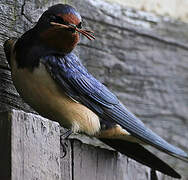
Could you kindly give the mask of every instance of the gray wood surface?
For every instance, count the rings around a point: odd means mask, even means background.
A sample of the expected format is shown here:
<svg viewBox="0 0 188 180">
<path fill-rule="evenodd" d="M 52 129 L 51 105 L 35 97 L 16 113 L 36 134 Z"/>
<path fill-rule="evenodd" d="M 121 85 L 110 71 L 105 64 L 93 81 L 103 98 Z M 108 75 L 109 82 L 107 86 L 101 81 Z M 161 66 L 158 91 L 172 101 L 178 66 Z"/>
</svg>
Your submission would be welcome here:
<svg viewBox="0 0 188 180">
<path fill-rule="evenodd" d="M 66 148 L 67 155 L 63 157 L 64 153 L 62 147 L 60 149 L 60 126 L 56 123 L 36 115 L 17 110 L 13 110 L 9 112 L 0 113 L 0 151 L 1 149 L 0 158 L 0 178 L 6 180 L 62 180 L 123 180 L 127 179 L 131 180 L 137 177 L 141 180 L 149 180 L 149 168 L 137 163 L 118 153 L 105 147 L 101 148 L 97 147 L 97 142 L 94 147 L 92 143 L 93 140 L 88 141 L 88 137 L 82 135 L 78 139 L 77 136 L 73 136 L 68 140 L 63 140 L 62 142 Z"/>
<path fill-rule="evenodd" d="M 74 164 L 73 169 L 74 179 L 77 180 L 111 180 L 135 180 L 133 179 L 145 180 L 150 179 L 149 176 L 150 175 L 149 168 L 147 168 L 139 164 L 138 164 L 124 156 L 114 151 L 110 151 L 106 149 L 102 149 L 95 147 L 91 145 L 83 144 L 81 142 L 77 141 L 73 141 L 74 147 L 73 145 L 73 150 Z"/>
<path fill-rule="evenodd" d="M 101 0 L 90 1 L 86 0 L 81 1 L 73 0 L 67 1 L 75 6 L 81 13 L 84 18 L 84 25 L 95 32 L 96 40 L 92 42 L 83 37 L 76 52 L 91 73 L 114 92 L 126 106 L 140 118 L 153 130 L 168 141 L 175 145 L 179 146 L 188 152 L 188 110 L 187 112 L 188 104 L 188 60 L 188 41 L 187 24 L 164 17 L 159 17 L 145 12 L 137 11 L 115 4 L 111 4 Z M 12 83 L 10 75 L 10 70 L 5 59 L 2 45 L 7 38 L 13 36 L 19 37 L 24 32 L 33 26 L 43 11 L 49 6 L 60 1 L 57 0 L 52 1 L 46 0 L 37 1 L 33 0 L 19 0 L 15 1 L 11 0 L 1 0 L 0 7 L 0 108 L 0 112 L 5 111 L 13 108 L 35 113 L 19 96 Z M 160 153 L 159 156 L 167 161 L 183 175 L 183 180 L 188 180 L 188 166 L 183 162 Z M 66 165 L 61 169 L 66 173 L 65 177 L 72 179 L 72 166 Z M 73 159 L 61 160 L 62 164 L 70 164 Z M 162 179 L 169 180 L 165 175 Z"/>
<path fill-rule="evenodd" d="M 66 156 L 63 157 L 64 154 L 62 146 L 60 146 L 60 127 L 58 123 L 48 120 L 37 115 L 16 110 L 12 110 L 11 112 L 0 113 L 0 160 L 0 178 L 3 180 L 24 180 L 26 179 L 31 180 L 35 179 L 42 180 L 114 180 L 152 180 L 150 177 L 150 169 L 140 164 L 113 150 L 108 147 L 101 145 L 101 143 L 92 138 L 82 135 L 73 135 L 67 140 L 61 141 L 66 147 Z M 165 177 L 158 173 L 159 180 L 161 180 Z M 62 134 L 67 130 L 62 129 Z"/>
<path fill-rule="evenodd" d="M 6 159 L 2 159 L 4 163 L 7 160 L 11 159 L 11 164 L 6 165 L 7 170 L 10 172 L 11 169 L 11 180 L 57 180 L 61 180 L 60 161 L 60 143 L 59 139 L 60 135 L 59 124 L 55 122 L 50 121 L 39 116 L 25 113 L 22 111 L 17 111 L 13 110 L 9 115 L 7 119 L 3 118 L 1 113 L 0 118 L 1 125 L 6 123 L 6 128 L 2 126 L 0 129 L 9 132 L 11 131 L 11 139 L 4 141 L 4 146 L 1 142 L 1 149 L 9 145 L 8 149 L 9 151 L 11 146 L 11 153 L 6 154 Z M 0 175 L 2 171 L 1 168 Z M 2 136 L 2 130 L 1 133 Z"/>
</svg>

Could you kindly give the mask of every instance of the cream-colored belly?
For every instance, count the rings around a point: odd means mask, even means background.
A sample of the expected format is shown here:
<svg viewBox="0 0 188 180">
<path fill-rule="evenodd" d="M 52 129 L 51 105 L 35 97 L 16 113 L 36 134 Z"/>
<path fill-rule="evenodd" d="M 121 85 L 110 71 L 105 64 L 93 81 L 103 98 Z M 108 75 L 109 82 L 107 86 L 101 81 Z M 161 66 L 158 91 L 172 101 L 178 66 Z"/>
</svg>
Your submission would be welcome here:
<svg viewBox="0 0 188 180">
<path fill-rule="evenodd" d="M 34 109 L 40 114 L 45 117 L 59 122 L 63 126 L 67 128 L 71 128 L 75 132 L 82 132 L 91 135 L 96 134 L 100 129 L 100 124 L 98 116 L 86 107 L 79 103 L 73 100 L 68 96 L 64 93 L 63 89 L 58 86 L 46 70 L 45 66 L 42 64 L 32 72 L 25 68 L 21 68 L 17 69 L 17 66 L 14 60 L 11 64 L 12 74 L 12 78 L 15 86 L 17 90 L 24 100 Z"/>
</svg>

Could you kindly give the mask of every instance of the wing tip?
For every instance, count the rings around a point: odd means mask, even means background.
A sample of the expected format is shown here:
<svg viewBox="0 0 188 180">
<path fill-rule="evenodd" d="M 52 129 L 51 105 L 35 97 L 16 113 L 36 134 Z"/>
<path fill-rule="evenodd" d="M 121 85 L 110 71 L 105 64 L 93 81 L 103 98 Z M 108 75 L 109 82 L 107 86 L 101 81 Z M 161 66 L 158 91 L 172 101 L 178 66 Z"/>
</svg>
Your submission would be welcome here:
<svg viewBox="0 0 188 180">
<path fill-rule="evenodd" d="M 188 163 L 188 156 L 186 152 L 185 154 L 185 152 L 181 150 L 183 152 L 181 153 L 171 153 L 171 155 L 187 163 Z"/>
<path fill-rule="evenodd" d="M 188 163 L 188 154 L 183 150 L 178 147 L 174 146 L 170 144 L 169 144 L 171 148 L 167 149 L 169 148 L 167 148 L 163 151 L 170 155 L 179 159 Z"/>
</svg>

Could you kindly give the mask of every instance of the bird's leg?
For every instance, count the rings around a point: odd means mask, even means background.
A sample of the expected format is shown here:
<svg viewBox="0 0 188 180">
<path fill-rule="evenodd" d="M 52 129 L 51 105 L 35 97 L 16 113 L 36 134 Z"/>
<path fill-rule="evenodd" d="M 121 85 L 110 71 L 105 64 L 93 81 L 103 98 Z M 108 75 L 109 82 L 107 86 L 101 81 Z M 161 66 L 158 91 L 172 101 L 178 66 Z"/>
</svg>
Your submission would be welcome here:
<svg viewBox="0 0 188 180">
<path fill-rule="evenodd" d="M 151 169 L 150 174 L 150 180 L 158 180 L 157 174 L 155 169 Z"/>
<path fill-rule="evenodd" d="M 66 132 L 60 135 L 60 138 L 64 140 L 68 138 L 72 133 L 72 130 L 67 130 Z"/>
<path fill-rule="evenodd" d="M 67 149 L 68 145 L 65 140 L 67 140 L 70 135 L 72 134 L 72 130 L 67 130 L 66 132 L 60 135 L 60 143 L 62 147 L 63 151 L 63 156 L 60 158 L 64 158 L 67 154 Z"/>
</svg>

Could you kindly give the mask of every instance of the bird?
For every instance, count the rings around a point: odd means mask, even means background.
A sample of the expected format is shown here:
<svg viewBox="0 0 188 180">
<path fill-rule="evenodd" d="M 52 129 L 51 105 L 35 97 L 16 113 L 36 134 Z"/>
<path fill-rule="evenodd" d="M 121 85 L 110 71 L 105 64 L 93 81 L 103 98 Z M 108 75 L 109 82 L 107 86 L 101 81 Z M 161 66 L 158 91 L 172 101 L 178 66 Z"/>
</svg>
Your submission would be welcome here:
<svg viewBox="0 0 188 180">
<path fill-rule="evenodd" d="M 79 41 L 81 34 L 91 40 L 95 40 L 94 32 L 86 29 L 82 29 L 82 18 L 78 11 L 73 7 L 67 4 L 57 4 L 48 8 L 41 16 L 35 26 L 26 32 L 20 38 L 11 38 L 5 41 L 4 45 L 4 49 L 6 57 L 11 69 L 11 74 L 14 85 L 22 98 L 27 103 L 42 116 L 60 123 L 60 125 L 70 130 L 69 133 L 82 133 L 92 137 L 96 137 L 103 142 L 123 154 L 149 167 L 155 171 L 159 171 L 169 176 L 176 178 L 181 178 L 180 174 L 144 146 L 149 145 L 170 155 L 178 158 L 184 161 L 188 162 L 188 154 L 181 149 L 170 144 L 150 129 L 123 105 L 116 95 L 111 92 L 105 85 L 100 82 L 84 67 L 79 58 L 73 52 Z"/>
</svg>

